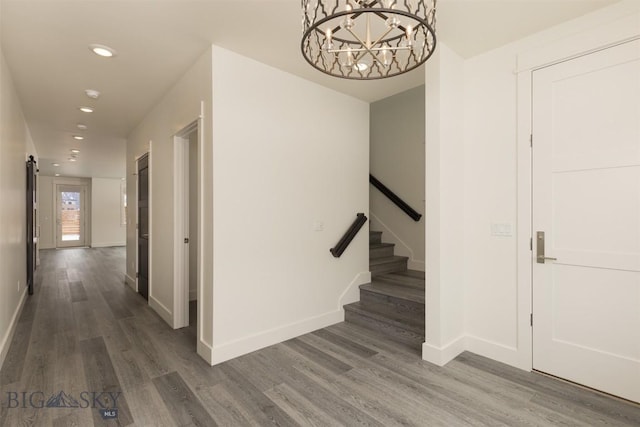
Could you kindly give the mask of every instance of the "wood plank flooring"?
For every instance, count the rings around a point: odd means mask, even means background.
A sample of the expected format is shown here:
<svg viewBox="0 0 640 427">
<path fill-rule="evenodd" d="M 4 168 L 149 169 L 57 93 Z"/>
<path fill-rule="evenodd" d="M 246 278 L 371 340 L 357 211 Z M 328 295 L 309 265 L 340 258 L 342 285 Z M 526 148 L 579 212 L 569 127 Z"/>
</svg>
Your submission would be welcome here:
<svg viewBox="0 0 640 427">
<path fill-rule="evenodd" d="M 196 356 L 195 326 L 173 331 L 148 307 L 145 300 L 124 285 L 124 248 L 120 248 L 43 250 L 37 275 L 35 295 L 28 299 L 0 376 L 0 426 L 216 426 L 298 426 L 594 426 L 640 426 L 640 406 L 533 373 L 524 372 L 466 352 L 443 368 L 422 361 L 415 350 L 389 341 L 382 335 L 355 325 L 341 323 L 212 367 Z M 100 410 L 118 408 L 117 419 L 104 419 Z M 46 407 L 52 397 L 53 407 Z"/>
</svg>

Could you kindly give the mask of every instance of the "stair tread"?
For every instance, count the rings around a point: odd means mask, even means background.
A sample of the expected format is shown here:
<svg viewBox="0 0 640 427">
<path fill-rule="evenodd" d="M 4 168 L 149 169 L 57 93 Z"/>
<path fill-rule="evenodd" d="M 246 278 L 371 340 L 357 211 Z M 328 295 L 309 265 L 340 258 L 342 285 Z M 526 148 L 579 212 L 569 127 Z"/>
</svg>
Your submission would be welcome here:
<svg viewBox="0 0 640 427">
<path fill-rule="evenodd" d="M 408 260 L 408 257 L 400 256 L 394 256 L 396 255 L 389 257 L 383 257 L 371 259 L 369 260 L 369 264 L 370 266 L 387 264 L 404 261 Z"/>
<path fill-rule="evenodd" d="M 387 247 L 392 247 L 396 245 L 392 243 L 370 243 L 369 246 L 370 249 L 373 249 Z"/>
<path fill-rule="evenodd" d="M 403 271 L 403 275 L 411 277 L 419 278 L 424 280 L 425 278 L 425 273 L 424 271 L 412 270 L 408 270 L 404 272 Z"/>
<path fill-rule="evenodd" d="M 379 322 L 386 323 L 394 327 L 412 332 L 412 333 L 424 335 L 424 317 L 410 316 L 400 314 L 389 311 L 382 311 L 374 310 L 364 305 L 359 302 L 355 302 L 344 306 L 344 309 L 373 319 Z"/>
<path fill-rule="evenodd" d="M 424 286 L 422 289 L 410 286 L 406 286 L 378 280 L 380 276 L 378 276 L 374 279 L 372 279 L 371 283 L 360 285 L 360 289 L 366 291 L 388 296 L 395 298 L 414 302 L 424 304 L 425 302 Z"/>
<path fill-rule="evenodd" d="M 396 284 L 400 286 L 404 286 L 413 288 L 418 289 L 424 291 L 425 287 L 425 278 L 416 277 L 411 274 L 415 271 L 409 270 L 400 272 L 385 273 L 376 276 L 375 280 Z M 423 272 L 414 272 L 416 273 L 421 273 Z"/>
</svg>

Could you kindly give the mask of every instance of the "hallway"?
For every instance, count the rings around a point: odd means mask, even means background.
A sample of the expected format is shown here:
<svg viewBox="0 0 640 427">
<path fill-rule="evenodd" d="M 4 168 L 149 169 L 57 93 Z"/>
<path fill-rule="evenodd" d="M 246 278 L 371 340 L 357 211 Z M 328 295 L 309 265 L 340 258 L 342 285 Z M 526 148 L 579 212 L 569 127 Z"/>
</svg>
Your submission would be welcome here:
<svg viewBox="0 0 640 427">
<path fill-rule="evenodd" d="M 210 368 L 195 352 L 195 326 L 173 331 L 123 282 L 124 248 L 42 250 L 42 261 L 37 273 L 36 294 L 27 301 L 0 378 L 2 397 L 0 426 L 71 426 L 110 425 L 167 426 L 175 425 L 228 426 L 261 425 L 480 425 L 640 425 L 640 407 L 536 374 L 527 373 L 466 352 L 443 369 L 422 361 L 413 350 L 389 343 L 371 331 L 341 323 Z M 117 421 L 104 421 L 99 409 L 118 409 Z"/>
</svg>

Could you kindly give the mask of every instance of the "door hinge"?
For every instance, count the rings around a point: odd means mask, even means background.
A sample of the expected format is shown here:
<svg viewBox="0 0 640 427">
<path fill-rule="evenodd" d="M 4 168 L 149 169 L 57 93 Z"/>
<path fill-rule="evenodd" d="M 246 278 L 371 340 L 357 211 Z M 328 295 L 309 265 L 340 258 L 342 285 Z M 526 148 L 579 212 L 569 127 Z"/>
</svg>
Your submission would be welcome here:
<svg viewBox="0 0 640 427">
<path fill-rule="evenodd" d="M 534 146 L 533 145 L 533 136 L 534 135 L 530 134 L 530 147 Z"/>
<path fill-rule="evenodd" d="M 135 272 L 137 273 L 135 275 L 136 279 L 140 277 L 139 272 Z"/>
<path fill-rule="evenodd" d="M 530 251 L 531 251 L 533 250 L 532 239 L 531 237 L 530 239 Z"/>
<path fill-rule="evenodd" d="M 189 238 L 184 238 L 184 243 L 187 244 L 189 243 Z"/>
<path fill-rule="evenodd" d="M 533 315 L 531 312 L 530 317 L 530 326 L 533 326 Z"/>
<path fill-rule="evenodd" d="M 138 230 L 139 229 L 139 225 L 137 222 L 135 225 L 135 229 Z"/>
</svg>

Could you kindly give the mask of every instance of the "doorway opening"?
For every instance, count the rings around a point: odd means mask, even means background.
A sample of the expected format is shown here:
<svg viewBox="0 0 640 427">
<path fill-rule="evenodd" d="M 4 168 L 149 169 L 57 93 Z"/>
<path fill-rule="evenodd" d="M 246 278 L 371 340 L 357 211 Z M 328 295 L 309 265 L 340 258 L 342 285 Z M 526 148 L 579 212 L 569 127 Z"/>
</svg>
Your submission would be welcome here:
<svg viewBox="0 0 640 427">
<path fill-rule="evenodd" d="M 201 143 L 200 120 L 196 120 L 175 135 L 174 140 L 174 240 L 175 244 L 174 271 L 174 291 L 175 313 L 174 328 L 187 327 L 193 328 L 196 336 L 199 332 L 201 308 L 200 294 L 201 254 L 200 221 L 201 199 L 200 194 L 201 188 Z"/>
<path fill-rule="evenodd" d="M 87 201 L 85 185 L 56 184 L 56 222 L 57 226 L 56 243 L 56 248 L 79 247 L 86 246 L 86 207 Z"/>
</svg>

